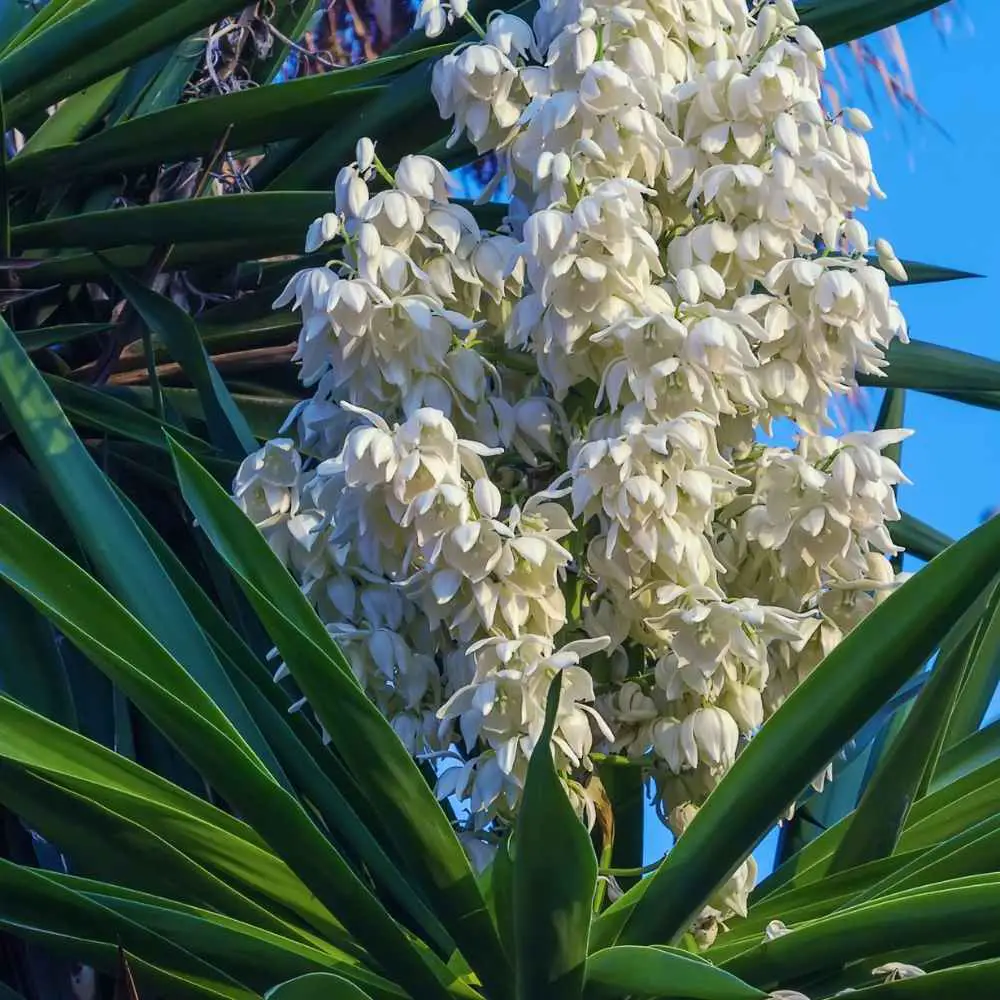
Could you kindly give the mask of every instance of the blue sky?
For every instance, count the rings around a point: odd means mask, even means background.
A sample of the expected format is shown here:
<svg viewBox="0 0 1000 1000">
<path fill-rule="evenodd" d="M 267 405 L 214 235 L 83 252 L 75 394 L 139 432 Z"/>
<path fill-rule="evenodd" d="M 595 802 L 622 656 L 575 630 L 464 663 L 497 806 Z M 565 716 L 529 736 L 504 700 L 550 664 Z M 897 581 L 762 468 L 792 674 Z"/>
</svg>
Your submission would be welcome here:
<svg viewBox="0 0 1000 1000">
<path fill-rule="evenodd" d="M 927 15 L 906 22 L 900 29 L 919 99 L 929 116 L 949 133 L 947 138 L 931 124 L 895 111 L 876 84 L 874 105 L 856 77 L 843 101 L 867 110 L 876 128 L 868 137 L 880 184 L 889 198 L 875 203 L 864 219 L 872 235 L 890 239 L 899 257 L 956 268 L 985 276 L 973 280 L 901 289 L 898 296 L 913 337 L 1000 360 L 1000 325 L 992 308 L 1000 298 L 1000 243 L 993 233 L 990 197 L 969 198 L 975 192 L 992 193 L 1000 177 L 1000 112 L 991 82 L 995 69 L 995 39 L 1000 32 L 1000 4 L 995 0 L 964 0 L 954 8 L 954 29 L 944 41 Z M 917 432 L 903 446 L 903 468 L 914 484 L 900 488 L 900 507 L 955 537 L 973 530 L 987 509 L 1000 505 L 1000 414 L 921 394 L 909 393 L 905 423 Z M 660 858 L 669 845 L 669 836 L 649 809 L 645 854 L 647 862 Z M 776 838 L 771 834 L 755 853 L 763 872 L 769 871 Z M 877 413 L 879 393 L 868 393 L 871 418 Z M 846 70 L 851 61 L 848 55 L 841 60 Z"/>
<path fill-rule="evenodd" d="M 1000 162 L 1000 117 L 993 88 L 986 85 L 995 71 L 995 47 L 989 43 L 1000 30 L 1000 5 L 993 0 L 964 0 L 950 37 L 943 42 L 928 15 L 908 21 L 900 28 L 919 96 L 928 113 L 950 134 L 950 141 L 930 125 L 897 115 L 883 99 L 874 109 L 859 86 L 849 98 L 871 114 L 876 127 L 869 139 L 880 183 L 889 197 L 872 208 L 866 220 L 872 233 L 888 237 L 901 257 L 955 267 L 985 276 L 974 280 L 904 289 L 899 294 L 913 337 L 1000 359 L 1000 327 L 991 308 L 1000 293 L 1000 246 L 990 230 L 988 202 L 965 201 L 972 192 L 991 190 Z M 901 507 L 955 537 L 974 529 L 985 510 L 1000 503 L 1000 473 L 995 436 L 1000 430 L 1000 414 L 912 392 L 907 401 L 907 424 L 917 432 L 904 445 L 903 467 L 914 484 L 900 490 Z"/>
</svg>

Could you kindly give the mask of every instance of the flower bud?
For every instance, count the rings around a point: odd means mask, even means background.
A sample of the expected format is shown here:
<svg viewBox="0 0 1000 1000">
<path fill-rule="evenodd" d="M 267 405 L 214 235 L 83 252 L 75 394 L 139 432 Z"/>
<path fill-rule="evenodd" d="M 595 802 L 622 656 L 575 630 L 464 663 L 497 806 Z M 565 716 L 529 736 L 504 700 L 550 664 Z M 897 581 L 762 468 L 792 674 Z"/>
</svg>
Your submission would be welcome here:
<svg viewBox="0 0 1000 1000">
<path fill-rule="evenodd" d="M 677 774 L 685 767 L 694 767 L 697 763 L 697 751 L 691 739 L 682 744 L 682 725 L 676 718 L 657 719 L 652 728 L 652 741 L 657 754 L 663 759 L 670 771 Z"/>
<path fill-rule="evenodd" d="M 766 926 L 764 932 L 764 940 L 769 941 L 774 940 L 791 932 L 790 929 L 780 920 L 776 919 L 769 922 Z"/>
<path fill-rule="evenodd" d="M 869 238 L 868 233 L 864 225 L 858 219 L 848 219 L 844 225 L 844 232 L 850 244 L 857 250 L 863 253 L 867 251 L 869 246 Z"/>
<path fill-rule="evenodd" d="M 798 14 L 792 0 L 775 0 L 775 7 L 781 18 L 789 22 L 794 23 L 798 23 Z"/>
<path fill-rule="evenodd" d="M 635 681 L 626 681 L 618 692 L 616 702 L 617 715 L 622 721 L 633 723 L 648 721 L 656 717 L 656 706 L 652 699 L 646 695 Z"/>
<path fill-rule="evenodd" d="M 335 213 L 326 213 L 311 224 L 307 232 L 305 244 L 305 253 L 311 253 L 318 249 L 324 244 L 335 238 L 340 233 L 341 218 Z"/>
<path fill-rule="evenodd" d="M 357 166 L 359 173 L 363 174 L 372 168 L 374 162 L 375 152 L 375 146 L 373 140 L 367 137 L 362 137 L 357 142 L 355 152 Z"/>
<path fill-rule="evenodd" d="M 478 479 L 474 485 L 473 494 L 477 509 L 482 516 L 490 518 L 495 518 L 499 515 L 502 501 L 499 489 L 487 479 Z"/>
<path fill-rule="evenodd" d="M 728 682 L 723 690 L 720 701 L 725 708 L 732 716 L 741 733 L 750 734 L 763 724 L 763 705 L 760 691 L 749 685 L 736 682 Z"/>
<path fill-rule="evenodd" d="M 901 282 L 907 281 L 908 277 L 905 269 L 896 256 L 893 247 L 887 240 L 880 238 L 874 242 L 880 267 L 890 276 Z"/>
<path fill-rule="evenodd" d="M 844 115 L 851 126 L 860 132 L 865 133 L 872 130 L 873 125 L 869 117 L 863 110 L 852 107 L 848 107 L 844 109 Z"/>
<path fill-rule="evenodd" d="M 739 730 L 733 717 L 725 710 L 716 706 L 709 706 L 697 710 L 683 722 L 683 727 L 690 730 L 697 748 L 697 758 L 715 767 L 730 767 L 734 761 L 739 738 Z"/>
<path fill-rule="evenodd" d="M 924 970 L 914 965 L 900 962 L 889 962 L 872 970 L 872 976 L 884 976 L 887 983 L 899 980 L 916 978 L 926 974 Z"/>
<path fill-rule="evenodd" d="M 675 282 L 678 291 L 683 300 L 690 304 L 697 304 L 700 298 L 701 291 L 695 271 L 691 268 L 683 268 L 675 275 Z"/>
</svg>

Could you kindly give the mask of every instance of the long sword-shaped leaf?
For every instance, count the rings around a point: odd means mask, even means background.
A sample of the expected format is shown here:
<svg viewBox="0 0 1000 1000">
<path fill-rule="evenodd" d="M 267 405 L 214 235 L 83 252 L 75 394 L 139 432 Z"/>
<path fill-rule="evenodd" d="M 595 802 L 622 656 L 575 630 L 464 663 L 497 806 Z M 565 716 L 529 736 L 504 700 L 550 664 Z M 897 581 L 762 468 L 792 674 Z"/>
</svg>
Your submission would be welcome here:
<svg viewBox="0 0 1000 1000">
<path fill-rule="evenodd" d="M 863 796 L 831 861 L 830 872 L 834 873 L 889 855 L 893 850 L 912 802 L 925 791 L 936 765 L 955 701 L 982 639 L 985 626 L 982 619 L 972 623 L 959 622 L 954 631 L 961 634 L 943 645 L 929 681 L 924 687 L 868 783 Z M 1000 607 L 1000 587 L 995 587 L 983 617 L 991 621 Z"/>
<path fill-rule="evenodd" d="M 76 11 L 5 54 L 0 61 L 0 82 L 12 97 L 12 115 L 20 119 L 118 71 L 212 23 L 220 17 L 240 9 L 239 0 L 180 0 L 165 7 L 156 0 L 92 0 Z M 116 44 L 105 43 L 113 36 Z"/>
<path fill-rule="evenodd" d="M 50 873 L 47 878 L 98 902 L 106 908 L 129 917 L 143 926 L 162 935 L 253 989 L 262 992 L 279 980 L 318 971 L 332 971 L 359 983 L 378 1000 L 401 1000 L 405 995 L 398 986 L 368 970 L 358 959 L 298 941 L 205 909 L 121 886 L 59 873 Z"/>
<path fill-rule="evenodd" d="M 947 749 L 941 758 L 931 784 L 932 791 L 936 791 L 988 764 L 1000 759 L 1000 720 L 996 720 Z"/>
<path fill-rule="evenodd" d="M 850 994 L 851 1000 L 941 1000 L 963 997 L 995 997 L 1000 989 L 1000 959 L 990 958 L 945 969 L 929 971 L 926 975 L 892 981 L 856 990 Z"/>
<path fill-rule="evenodd" d="M 862 384 L 885 387 L 907 388 L 927 392 L 945 393 L 969 391 L 1000 391 L 1000 362 L 959 350 L 912 339 L 909 343 L 894 342 L 888 352 L 889 365 L 883 377 L 867 376 L 858 378 Z"/>
<path fill-rule="evenodd" d="M 409 917 L 411 927 L 427 936 L 446 954 L 455 948 L 424 902 L 387 855 L 372 830 L 379 827 L 369 819 L 367 826 L 356 809 L 370 817 L 370 806 L 337 759 L 322 745 L 318 732 L 299 715 L 289 715 L 286 700 L 265 669 L 226 618 L 140 512 L 127 501 L 130 510 L 203 629 L 219 649 L 224 664 L 232 664 L 232 674 L 244 698 L 297 790 L 309 801 L 341 845 L 362 861 L 376 882 L 398 903 Z"/>
<path fill-rule="evenodd" d="M 45 376 L 46 381 L 65 413 L 76 425 L 91 428 L 101 432 L 139 442 L 161 449 L 165 448 L 164 431 L 169 428 L 164 422 L 110 394 L 83 384 L 52 376 Z M 200 454 L 214 449 L 208 443 L 193 435 L 176 428 L 169 429 L 189 447 Z"/>
<path fill-rule="evenodd" d="M 76 142 L 107 110 L 127 73 L 123 70 L 75 93 L 61 104 L 57 110 L 34 131 L 18 154 L 30 155 L 43 149 Z"/>
<path fill-rule="evenodd" d="M 300 914 L 306 922 L 325 931 L 331 927 L 342 937 L 338 927 L 289 869 L 245 823 L 115 753 L 20 706 L 8 699 L 0 699 L 0 757 L 10 765 L 43 777 L 67 790 L 85 790 L 90 796 L 129 816 L 184 850 L 204 867 L 213 869 L 224 878 L 274 902 L 287 911 Z"/>
<path fill-rule="evenodd" d="M 188 679 L 179 678 L 179 684 L 190 684 L 192 677 L 258 755 L 278 775 L 281 770 L 202 633 L 193 622 L 181 598 L 107 480 L 77 436 L 50 391 L 8 326 L 0 319 L 0 405 L 63 514 L 105 582 L 183 666 Z"/>
<path fill-rule="evenodd" d="M 598 944 L 667 941 L 683 929 L 715 888 L 727 878 L 780 813 L 864 723 L 919 666 L 994 577 L 1000 553 L 1000 522 L 988 522 L 943 553 L 874 610 L 791 696 L 750 743 L 655 874 L 625 895 L 595 924 Z M 822 714 L 815 713 L 816 704 L 824 705 Z"/>
<path fill-rule="evenodd" d="M 889 524 L 890 535 L 895 544 L 903 546 L 908 553 L 926 561 L 933 559 L 953 543 L 953 539 L 917 518 L 902 511 L 900 520 Z"/>
<path fill-rule="evenodd" d="M 557 673 L 548 693 L 544 728 L 530 758 L 524 793 L 513 839 L 513 901 L 515 951 L 518 1000 L 578 1000 L 582 995 L 598 863 L 589 837 L 568 799 L 553 763 L 551 740 L 560 703 L 561 675 Z"/>
<path fill-rule="evenodd" d="M 286 138 L 315 135 L 324 130 L 333 116 L 346 109 L 354 113 L 369 99 L 386 89 L 371 82 L 447 50 L 448 46 L 397 57 L 387 57 L 318 76 L 292 81 L 277 87 L 262 87 L 195 101 L 133 119 L 76 144 L 49 149 L 12 160 L 8 169 L 11 186 L 35 187 L 66 175 L 67 170 L 79 176 L 86 173 L 116 171 L 152 163 L 204 156 L 227 134 L 230 148 L 243 149 Z M 325 177 L 320 189 L 327 187 L 331 178 Z"/>
<path fill-rule="evenodd" d="M 587 998 L 611 997 L 626 994 L 634 997 L 681 998 L 688 1000 L 764 1000 L 763 992 L 728 973 L 689 953 L 667 948 L 621 946 L 597 951 L 587 961 Z"/>
<path fill-rule="evenodd" d="M 64 725 L 76 728 L 77 714 L 67 670 L 59 651 L 55 633 L 50 624 L 10 588 L 2 587 L 0 591 L 0 645 L 5 650 L 0 659 L 0 688 L 34 710 Z M 42 531 L 47 531 L 54 541 L 66 544 L 65 529 L 31 466 L 9 442 L 0 446 L 0 504 L 12 509 Z"/>
<path fill-rule="evenodd" d="M 798 7 L 800 19 L 814 29 L 828 48 L 863 37 L 940 6 L 946 0 L 881 0 L 874 4 L 869 0 L 811 0 Z"/>
<path fill-rule="evenodd" d="M 147 960 L 168 965 L 178 963 L 200 976 L 215 979 L 229 987 L 236 987 L 237 983 L 218 970 L 157 933 L 149 930 L 125 916 L 108 909 L 71 888 L 49 877 L 47 873 L 21 867 L 4 860 L 0 862 L 0 883 L 3 887 L 3 915 L 9 919 L 16 914 L 23 920 L 48 909 L 50 926 L 53 932 L 81 930 L 84 925 L 92 934 L 113 940 L 117 936 L 145 953 Z"/>
<path fill-rule="evenodd" d="M 153 246 L 185 242 L 218 240 L 221 235 L 230 238 L 256 237 L 275 231 L 301 238 L 313 219 L 331 209 L 332 197 L 323 191 L 295 192 L 255 193 L 177 201 L 61 217 L 14 227 L 11 235 L 14 252 L 35 248 L 55 249 L 84 248 L 99 249 L 147 244 Z"/>
<path fill-rule="evenodd" d="M 944 742 L 944 750 L 954 747 L 977 732 L 996 693 L 1000 679 L 1000 605 L 996 605 L 984 616 L 982 634 L 974 652 L 973 658 L 952 712 Z"/>
<path fill-rule="evenodd" d="M 430 903 L 474 970 L 498 997 L 506 997 L 511 986 L 497 933 L 461 845 L 420 772 L 391 727 L 363 691 L 311 606 L 255 527 L 195 459 L 174 444 L 175 463 L 183 495 L 196 518 L 239 581 L 338 752 L 382 818 L 396 854 L 416 878 Z"/>
<path fill-rule="evenodd" d="M 886 952 L 926 945 L 938 945 L 996 939 L 995 909 L 1000 903 L 1000 880 L 994 875 L 955 880 L 926 890 L 922 888 L 844 910 L 823 919 L 804 925 L 732 959 L 724 965 L 729 972 L 764 988 L 807 974 L 836 969 L 849 962 Z"/>
<path fill-rule="evenodd" d="M 399 971 L 400 978 L 432 998 L 444 993 L 444 986 L 415 945 L 410 942 L 307 814 L 304 808 L 270 775 L 240 740 L 234 729 L 163 648 L 105 590 L 17 518 L 0 508 L 0 574 L 60 628 L 95 664 L 105 671 L 234 808 L 238 809 L 311 890 L 375 957 Z M 169 690 L 156 677 L 177 682 L 178 690 Z M 114 637 L 114 650 L 101 639 Z"/>
<path fill-rule="evenodd" d="M 188 314 L 171 300 L 146 287 L 126 272 L 107 262 L 109 273 L 147 326 L 153 331 L 180 365 L 198 392 L 213 442 L 228 456 L 240 459 L 256 448 L 256 441 L 245 419 L 232 399 L 228 389 L 208 355 L 194 322 Z"/>
<path fill-rule="evenodd" d="M 0 762 L 0 800 L 70 859 L 76 871 L 96 877 L 120 880 L 143 890 L 172 894 L 182 900 L 207 906 L 267 929 L 294 937 L 297 931 L 279 916 L 278 907 L 262 905 L 241 892 L 239 887 L 209 871 L 168 840 L 127 816 L 105 807 L 86 792 L 99 790 L 93 786 L 78 793 L 60 787 L 56 782 Z"/>
<path fill-rule="evenodd" d="M 372 1000 L 369 994 L 358 985 L 343 977 L 332 973 L 320 973 L 306 975 L 276 986 L 265 994 L 265 1000 Z"/>
<path fill-rule="evenodd" d="M 949 783 L 935 789 L 928 795 L 914 804 L 897 847 L 897 854 L 928 849 L 1000 811 L 1000 759 L 991 758 L 976 769 L 961 773 Z M 778 899 L 780 893 L 814 883 L 825 875 L 828 861 L 847 829 L 846 819 L 827 830 L 803 848 L 800 853 L 777 869 L 757 887 L 751 899 L 752 907 L 762 900 Z"/>
<path fill-rule="evenodd" d="M 850 902 L 851 907 L 867 902 L 875 902 L 888 895 L 919 887 L 979 874 L 985 875 L 995 871 L 1000 860 L 1000 816 L 991 816 L 944 840 L 939 844 L 924 851 L 917 851 L 917 856 L 868 888 Z"/>
<path fill-rule="evenodd" d="M 903 260 L 902 263 L 907 272 L 907 280 L 903 283 L 889 276 L 889 285 L 908 286 L 948 282 L 983 277 L 978 274 L 957 269 L 928 264 L 911 260 Z M 879 266 L 877 257 L 872 259 L 872 264 Z"/>
</svg>

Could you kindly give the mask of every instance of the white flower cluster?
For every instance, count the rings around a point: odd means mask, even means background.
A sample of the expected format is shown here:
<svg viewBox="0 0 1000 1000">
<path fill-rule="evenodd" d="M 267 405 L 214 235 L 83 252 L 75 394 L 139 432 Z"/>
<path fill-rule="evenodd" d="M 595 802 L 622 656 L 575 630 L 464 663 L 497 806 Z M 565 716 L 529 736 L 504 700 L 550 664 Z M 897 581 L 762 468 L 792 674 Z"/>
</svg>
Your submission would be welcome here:
<svg viewBox="0 0 1000 1000">
<path fill-rule="evenodd" d="M 339 260 L 295 275 L 278 302 L 303 314 L 297 361 L 314 395 L 294 413 L 295 438 L 272 441 L 241 468 L 234 495 L 293 570 L 368 690 L 412 752 L 439 758 L 439 794 L 469 801 L 472 832 L 508 820 L 541 727 L 550 679 L 565 676 L 553 749 L 581 811 L 594 815 L 586 777 L 592 748 L 629 755 L 654 778 L 662 815 L 678 834 L 766 716 L 895 582 L 887 523 L 898 517 L 893 491 L 903 474 L 882 452 L 905 431 L 828 436 L 830 399 L 851 389 L 856 372 L 880 373 L 889 343 L 906 332 L 885 276 L 906 277 L 890 246 L 879 240 L 875 267 L 866 229 L 854 216 L 879 191 L 863 134 L 870 124 L 860 111 L 827 117 L 820 102 L 823 47 L 786 0 L 747 5 L 745 0 L 542 0 L 532 24 L 504 12 L 490 18 L 479 41 L 456 48 L 435 66 L 433 88 L 442 115 L 481 152 L 494 151 L 515 196 L 502 232 L 484 232 L 471 210 L 449 200 L 446 170 L 428 156 L 405 156 L 390 174 L 367 139 L 337 179 L 335 209 L 310 227 L 307 250 L 340 241 Z M 709 919 L 742 912 L 755 873 L 748 863 L 720 893 Z M 418 18 L 431 35 L 467 14 L 465 3 L 423 0 Z M 800 436 L 794 449 L 764 444 L 777 417 L 793 420 Z"/>
</svg>

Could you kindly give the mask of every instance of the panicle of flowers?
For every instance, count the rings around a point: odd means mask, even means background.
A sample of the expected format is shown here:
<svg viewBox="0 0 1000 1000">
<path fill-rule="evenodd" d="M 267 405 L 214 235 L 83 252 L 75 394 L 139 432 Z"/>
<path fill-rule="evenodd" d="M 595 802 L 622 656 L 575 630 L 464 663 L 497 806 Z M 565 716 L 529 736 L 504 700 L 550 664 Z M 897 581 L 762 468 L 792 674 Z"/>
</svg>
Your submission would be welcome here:
<svg viewBox="0 0 1000 1000">
<path fill-rule="evenodd" d="M 367 138 L 336 180 L 333 209 L 309 227 L 307 251 L 334 244 L 331 263 L 297 273 L 275 304 L 300 310 L 299 375 L 314 394 L 291 417 L 286 433 L 246 460 L 233 487 L 236 500 L 266 534 L 345 649 L 359 678 L 411 751 L 439 761 L 439 795 L 465 799 L 471 811 L 467 837 L 510 820 L 541 728 L 548 685 L 557 672 L 565 677 L 552 749 L 574 802 L 592 824 L 601 783 L 589 780 L 592 750 L 628 755 L 650 777 L 661 816 L 678 836 L 756 730 L 788 694 L 897 582 L 887 524 L 898 518 L 894 489 L 905 477 L 883 451 L 908 432 L 831 434 L 830 400 L 885 368 L 887 346 L 907 333 L 888 280 L 906 280 L 891 245 L 871 239 L 856 214 L 881 194 L 863 133 L 870 123 L 850 109 L 830 119 L 821 106 L 822 45 L 785 0 L 544 0 L 531 22 L 500 12 L 479 27 L 461 1 L 423 0 L 417 21 L 432 37 L 465 17 L 481 37 L 456 47 L 435 65 L 432 90 L 452 137 L 494 154 L 514 196 L 499 230 L 483 229 L 475 211 L 450 199 L 446 169 L 426 155 L 405 156 L 390 173 Z M 709 942 L 727 917 L 744 912 L 755 869 L 748 860 L 699 920 L 698 939 Z M 777 418 L 794 421 L 799 437 L 793 448 L 765 443 Z"/>
</svg>

